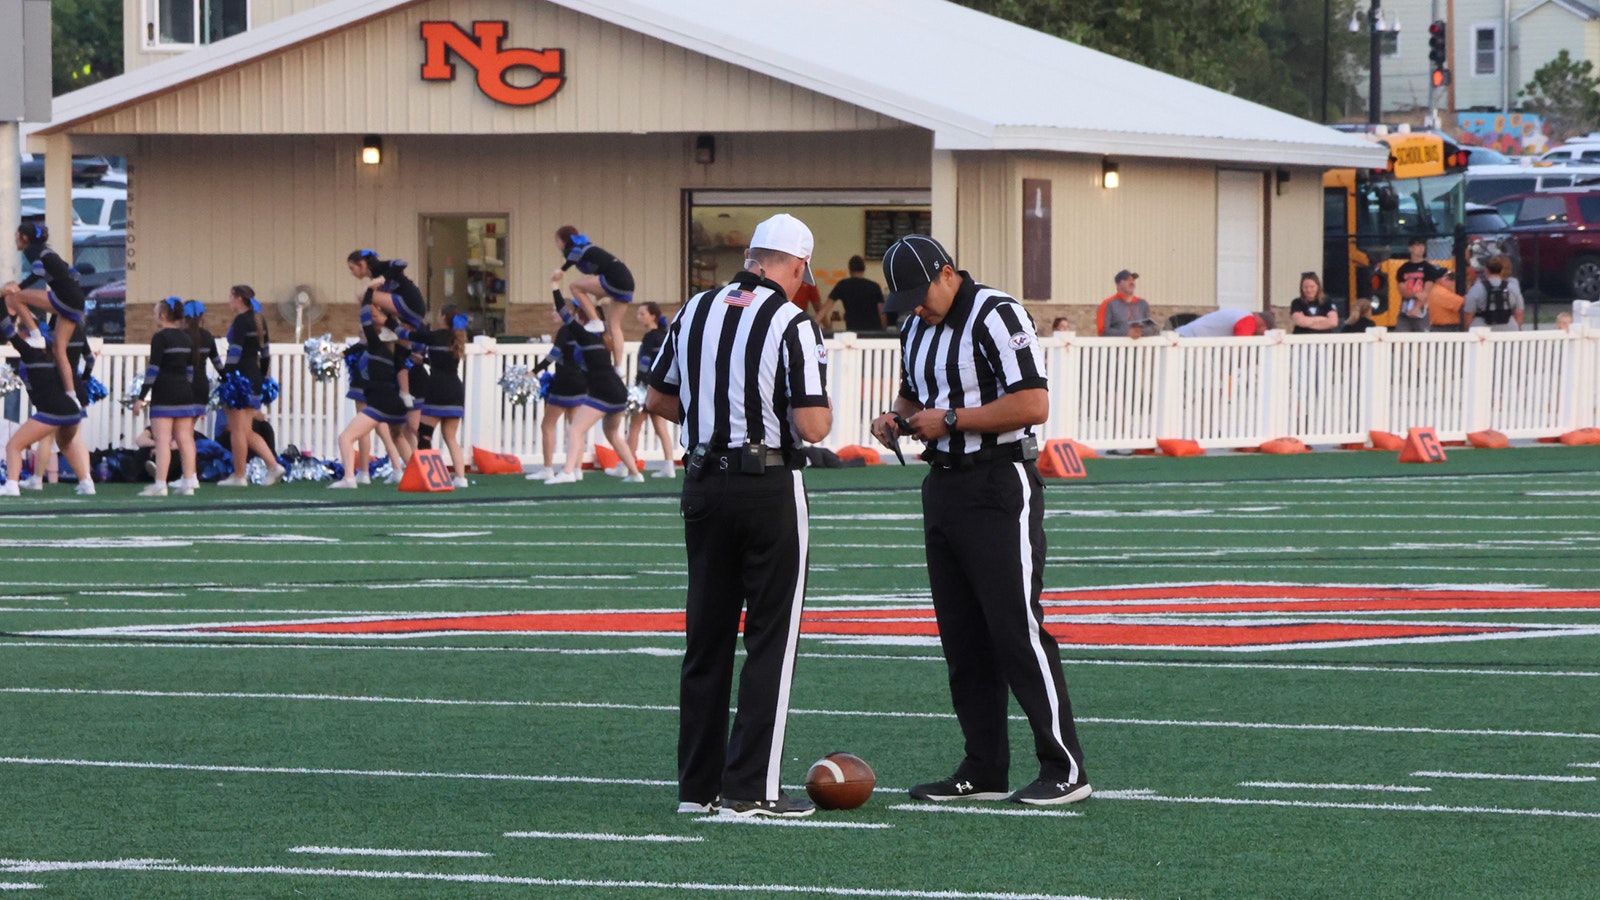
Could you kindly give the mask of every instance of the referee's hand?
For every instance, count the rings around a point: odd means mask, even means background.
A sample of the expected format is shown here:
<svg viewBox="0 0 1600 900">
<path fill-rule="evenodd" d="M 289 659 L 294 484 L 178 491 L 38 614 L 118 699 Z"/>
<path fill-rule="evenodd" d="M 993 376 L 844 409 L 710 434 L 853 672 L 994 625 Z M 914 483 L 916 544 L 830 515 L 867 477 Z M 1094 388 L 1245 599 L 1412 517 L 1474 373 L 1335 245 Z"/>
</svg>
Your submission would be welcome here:
<svg viewBox="0 0 1600 900">
<path fill-rule="evenodd" d="M 896 424 L 896 415 L 892 412 L 885 412 L 872 421 L 869 432 L 884 446 L 891 449 L 896 446 L 899 436 L 899 430 Z"/>
</svg>

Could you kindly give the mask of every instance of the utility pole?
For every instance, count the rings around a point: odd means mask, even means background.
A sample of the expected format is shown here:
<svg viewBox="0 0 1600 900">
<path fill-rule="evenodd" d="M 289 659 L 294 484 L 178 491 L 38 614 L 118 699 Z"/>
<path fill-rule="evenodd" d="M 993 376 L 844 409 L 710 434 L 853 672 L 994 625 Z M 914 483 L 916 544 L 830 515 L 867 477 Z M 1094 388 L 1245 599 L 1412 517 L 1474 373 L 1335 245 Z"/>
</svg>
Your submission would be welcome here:
<svg viewBox="0 0 1600 900">
<path fill-rule="evenodd" d="M 1380 0 L 1371 0 L 1367 23 L 1370 37 L 1369 82 L 1369 124 L 1375 125 L 1381 123 L 1381 48 L 1380 27 L 1382 22 L 1380 6 Z"/>
<path fill-rule="evenodd" d="M 20 121 L 47 122 L 51 116 L 51 16 L 49 0 L 0 0 L 0 239 L 9 244 L 20 223 Z M 17 255 L 8 246 L 0 245 L 0 283 L 15 281 L 19 277 Z"/>
</svg>

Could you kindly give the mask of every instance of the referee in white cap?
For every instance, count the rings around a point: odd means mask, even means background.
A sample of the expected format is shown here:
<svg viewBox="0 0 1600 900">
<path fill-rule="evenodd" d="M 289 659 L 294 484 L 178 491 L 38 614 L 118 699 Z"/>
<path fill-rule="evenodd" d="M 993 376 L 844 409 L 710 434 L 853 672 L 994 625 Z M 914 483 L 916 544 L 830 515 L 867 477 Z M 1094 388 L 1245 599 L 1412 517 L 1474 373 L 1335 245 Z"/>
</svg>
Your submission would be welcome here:
<svg viewBox="0 0 1600 900">
<path fill-rule="evenodd" d="M 727 286 L 695 295 L 677 312 L 648 378 L 647 411 L 680 422 L 686 469 L 681 502 L 687 556 L 686 649 L 680 676 L 679 812 L 745 816 L 805 817 L 814 811 L 809 800 L 789 797 L 779 788 L 785 731 L 804 592 L 809 541 L 808 506 L 800 469 L 801 445 L 825 438 L 833 426 L 825 382 L 826 350 L 817 323 L 787 300 L 811 276 L 812 233 L 799 219 L 780 213 L 756 227 L 743 268 Z M 740 672 L 737 709 L 730 732 L 727 715 L 742 611 L 746 660 Z"/>
<path fill-rule="evenodd" d="M 931 466 L 922 489 L 927 567 L 954 710 L 965 739 L 965 756 L 948 779 L 915 785 L 909 795 L 919 800 L 1005 800 L 1039 806 L 1073 803 L 1091 795 L 1056 643 L 1044 627 L 1040 598 L 1046 554 L 1043 526 L 1043 486 L 1035 464 L 1039 449 L 1030 429 L 1048 418 L 1047 381 L 1032 319 L 1017 300 L 958 271 L 946 250 L 932 237 L 911 234 L 886 250 L 883 265 L 889 292 L 884 311 L 913 312 L 901 326 L 903 380 L 893 409 L 873 421 L 872 433 L 888 446 L 899 437 L 898 419 L 929 446 L 922 456 Z M 1032 726 L 1039 777 L 1015 792 L 1009 790 L 1008 687 Z"/>
</svg>

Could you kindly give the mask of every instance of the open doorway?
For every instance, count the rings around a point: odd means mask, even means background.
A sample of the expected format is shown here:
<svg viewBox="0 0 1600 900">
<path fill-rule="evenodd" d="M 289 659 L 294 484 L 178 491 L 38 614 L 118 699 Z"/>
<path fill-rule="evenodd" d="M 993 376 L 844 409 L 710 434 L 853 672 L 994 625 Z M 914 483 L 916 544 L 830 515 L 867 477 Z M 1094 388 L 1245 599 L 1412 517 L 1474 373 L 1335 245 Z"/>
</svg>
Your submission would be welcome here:
<svg viewBox="0 0 1600 900">
<path fill-rule="evenodd" d="M 450 303 L 468 315 L 471 332 L 492 335 L 504 334 L 507 315 L 508 273 L 506 258 L 508 215 L 501 213 L 481 215 L 424 216 L 422 225 L 424 234 L 426 293 L 431 311 Z"/>
</svg>

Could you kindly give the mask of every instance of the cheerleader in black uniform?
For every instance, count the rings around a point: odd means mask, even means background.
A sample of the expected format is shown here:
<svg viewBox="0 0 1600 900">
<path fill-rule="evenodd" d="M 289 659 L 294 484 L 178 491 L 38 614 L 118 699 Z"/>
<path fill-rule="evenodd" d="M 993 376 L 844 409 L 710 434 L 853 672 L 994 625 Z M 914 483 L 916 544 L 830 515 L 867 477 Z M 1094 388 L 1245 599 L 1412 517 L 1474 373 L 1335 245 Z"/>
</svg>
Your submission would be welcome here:
<svg viewBox="0 0 1600 900">
<path fill-rule="evenodd" d="M 376 251 L 363 249 L 351 252 L 347 257 L 347 266 L 353 276 L 366 282 L 361 298 L 362 307 L 361 318 L 363 325 L 372 322 L 379 327 L 378 336 L 385 342 L 392 342 L 398 337 L 392 326 L 397 323 L 416 329 L 424 327 L 427 305 L 419 287 L 403 272 L 408 264 L 403 260 L 382 260 Z M 383 312 L 385 321 L 373 321 L 372 306 Z"/>
<path fill-rule="evenodd" d="M 572 225 L 565 225 L 557 231 L 556 238 L 565 259 L 561 272 L 576 266 L 581 274 L 569 288 L 590 322 L 605 323 L 606 342 L 610 349 L 614 365 L 620 372 L 624 350 L 620 310 L 614 308 L 609 315 L 603 316 L 598 306 L 599 298 L 608 296 L 620 304 L 632 303 L 635 286 L 634 278 L 627 266 L 615 256 L 592 243 Z"/>
<path fill-rule="evenodd" d="M 648 329 L 642 337 L 638 352 L 635 393 L 646 386 L 649 373 L 666 337 L 669 322 L 655 302 L 645 302 L 636 309 L 636 319 Z M 677 445 L 671 438 L 669 419 L 642 411 L 630 417 L 627 438 L 629 448 L 637 460 L 640 435 L 646 418 L 652 423 L 664 456 L 662 468 L 651 477 L 674 478 L 677 473 L 672 449 Z"/>
<path fill-rule="evenodd" d="M 407 409 L 400 392 L 398 373 L 407 353 L 381 341 L 370 316 L 364 316 L 362 326 L 368 349 L 364 357 L 365 405 L 340 435 L 338 441 L 344 472 L 343 477 L 328 486 L 333 489 L 354 489 L 359 484 L 356 476 L 357 442 L 376 431 L 387 449 L 392 469 L 390 483 L 398 483 L 405 462 L 413 449 L 405 443 L 404 431 Z"/>
<path fill-rule="evenodd" d="M 563 359 L 560 349 L 566 328 L 582 328 L 573 319 L 559 288 L 560 279 L 552 278 L 555 307 L 551 315 L 557 330 L 550 353 L 534 367 L 534 372 L 541 372 L 553 365 L 554 369 L 548 386 L 541 389 L 540 397 L 543 401 L 543 415 L 540 421 L 540 447 L 544 463 L 524 475 L 527 480 L 543 482 L 554 475 L 554 454 L 558 426 L 564 421 L 570 421 L 573 410 L 580 405 L 585 387 L 584 379 L 575 362 Z"/>
<path fill-rule="evenodd" d="M 347 344 L 344 356 L 344 360 L 349 379 L 349 385 L 345 397 L 353 401 L 358 417 L 365 408 L 366 367 L 365 356 L 368 347 L 363 341 Z M 360 484 L 370 484 L 370 469 L 372 438 L 370 433 L 361 437 L 357 443 L 357 462 L 356 481 Z M 377 429 L 385 432 L 389 426 L 380 424 Z"/>
<path fill-rule="evenodd" d="M 28 223 L 20 226 L 16 233 L 16 247 L 23 252 L 30 266 L 30 272 L 22 282 L 9 282 L 0 290 L 7 298 L 22 301 L 16 307 L 15 318 L 30 332 L 34 331 L 34 316 L 26 307 L 57 314 L 57 321 L 52 348 L 60 379 L 70 399 L 77 403 L 76 384 L 67 350 L 74 334 L 82 328 L 86 298 L 73 269 L 48 245 L 49 229 L 41 224 Z M 36 340 L 32 340 L 32 347 L 43 349 Z"/>
<path fill-rule="evenodd" d="M 81 407 L 64 389 L 57 363 L 47 350 L 33 346 L 17 329 L 14 318 L 24 307 L 14 296 L 5 299 L 6 316 L 0 318 L 0 335 L 16 349 L 20 357 L 20 373 L 26 383 L 30 401 L 36 410 L 31 418 L 17 427 L 6 446 L 7 481 L 0 487 L 0 496 L 18 496 L 22 451 L 52 431 L 67 454 L 68 462 L 79 477 L 77 493 L 91 495 L 95 493 L 88 455 L 82 442 L 75 440 L 83 414 Z"/>
<path fill-rule="evenodd" d="M 620 425 L 627 403 L 627 389 L 614 368 L 602 337 L 582 327 L 588 322 L 583 307 L 575 308 L 573 324 L 581 326 L 575 329 L 565 325 L 562 331 L 567 338 L 558 345 L 564 359 L 573 359 L 585 380 L 584 396 L 569 418 L 567 438 L 567 458 L 564 470 L 546 479 L 545 484 L 564 484 L 579 481 L 578 471 L 586 445 L 586 435 L 597 422 L 601 424 L 606 440 L 617 453 L 627 473 L 623 480 L 632 483 L 643 482 L 634 457 L 622 435 Z"/>
<path fill-rule="evenodd" d="M 465 393 L 459 370 L 465 352 L 467 316 L 459 313 L 453 304 L 446 304 L 440 309 L 438 327 L 428 331 L 425 344 L 429 374 L 426 398 L 421 407 L 418 449 L 429 449 L 436 427 L 450 453 L 455 475 L 453 481 L 455 488 L 469 487 L 465 474 L 465 458 L 458 440 L 458 435 L 464 409 Z"/>
<path fill-rule="evenodd" d="M 138 415 L 150 397 L 151 430 L 154 441 L 155 483 L 140 491 L 140 496 L 167 496 L 170 490 L 167 481 L 173 439 L 177 441 L 183 475 L 176 490 L 179 495 L 192 495 L 197 479 L 194 434 L 194 422 L 204 411 L 204 405 L 195 401 L 194 380 L 201 356 L 197 321 L 185 319 L 183 300 L 174 295 L 155 304 L 156 333 L 152 336 L 145 378 L 133 412 Z"/>
<path fill-rule="evenodd" d="M 191 383 L 193 401 L 198 410 L 196 418 L 202 421 L 207 417 L 211 396 L 212 383 L 206 368 L 208 360 L 212 369 L 220 379 L 224 367 L 215 336 L 202 324 L 206 311 L 204 303 L 190 299 L 183 304 L 184 325 L 186 331 L 196 343 L 193 377 Z M 187 487 L 190 493 L 199 486 L 198 478 L 186 473 L 180 482 L 168 486 Z"/>
<path fill-rule="evenodd" d="M 75 377 L 76 396 L 81 406 L 86 410 L 90 404 L 87 385 L 96 361 L 83 328 L 75 329 L 67 345 L 69 365 Z M 53 432 L 40 439 L 36 447 L 36 459 L 40 461 L 31 477 L 22 481 L 19 486 L 25 490 L 41 490 L 46 482 L 53 484 L 58 482 L 59 474 L 57 465 L 55 436 Z M 76 439 L 82 441 L 81 428 Z"/>
</svg>

